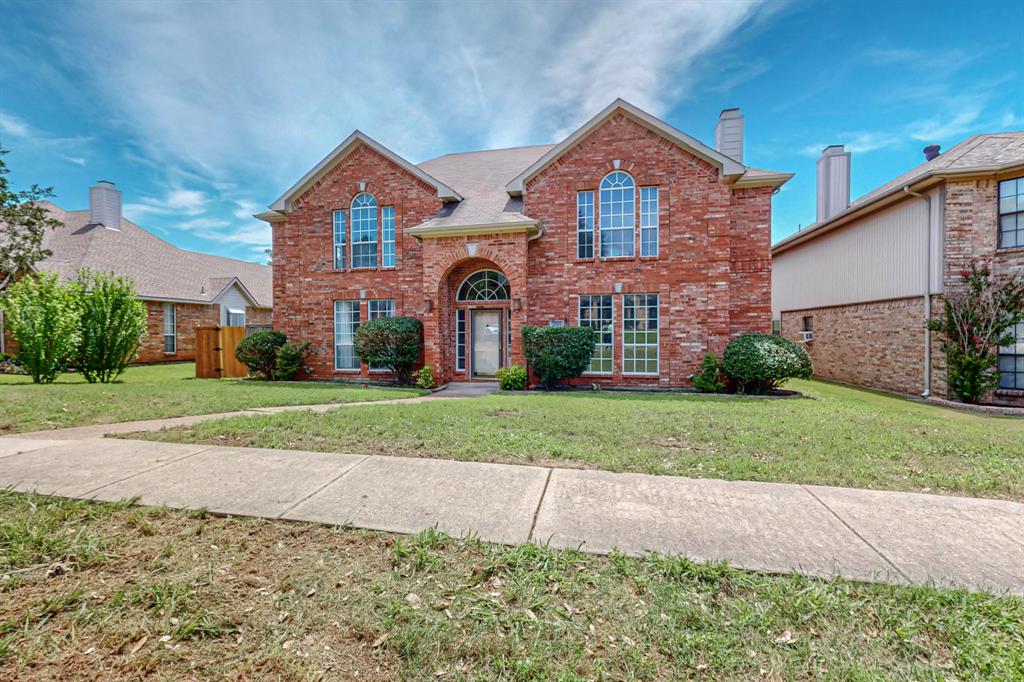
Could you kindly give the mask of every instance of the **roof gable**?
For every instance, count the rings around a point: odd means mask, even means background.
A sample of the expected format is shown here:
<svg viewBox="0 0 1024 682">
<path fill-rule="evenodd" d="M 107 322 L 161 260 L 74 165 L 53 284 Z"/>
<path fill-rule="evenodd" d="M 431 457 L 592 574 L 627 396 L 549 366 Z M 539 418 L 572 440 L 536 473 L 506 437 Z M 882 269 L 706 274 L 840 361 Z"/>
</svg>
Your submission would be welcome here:
<svg viewBox="0 0 1024 682">
<path fill-rule="evenodd" d="M 743 174 L 746 167 L 734 160 L 620 98 L 616 100 L 561 142 L 554 146 L 534 163 L 505 185 L 507 192 L 512 195 L 522 194 L 527 183 L 551 164 L 617 113 L 622 113 L 643 126 L 659 134 L 689 152 L 713 165 L 725 176 L 738 176 Z"/>
<path fill-rule="evenodd" d="M 443 201 L 458 201 L 463 199 L 455 190 L 431 176 L 423 170 L 385 147 L 357 129 L 269 207 L 273 211 L 290 211 L 293 200 L 301 195 L 360 145 L 365 145 L 390 161 L 394 163 L 437 191 L 438 198 Z"/>
</svg>

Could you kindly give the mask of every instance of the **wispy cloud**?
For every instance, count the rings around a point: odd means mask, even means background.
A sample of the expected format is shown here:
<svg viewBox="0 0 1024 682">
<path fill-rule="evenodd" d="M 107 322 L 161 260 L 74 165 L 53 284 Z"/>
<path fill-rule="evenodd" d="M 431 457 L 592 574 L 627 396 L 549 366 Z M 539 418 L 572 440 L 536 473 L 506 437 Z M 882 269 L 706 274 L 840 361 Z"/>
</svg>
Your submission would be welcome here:
<svg viewBox="0 0 1024 682">
<path fill-rule="evenodd" d="M 801 149 L 801 153 L 806 156 L 818 156 L 828 144 L 844 144 L 846 151 L 857 153 L 866 153 L 887 147 L 899 142 L 900 138 L 897 134 L 878 132 L 870 132 L 863 131 L 859 132 L 844 133 L 836 135 L 835 140 L 827 144 L 815 144 L 807 145 Z"/>
<path fill-rule="evenodd" d="M 13 115 L 0 112 L 0 132 L 16 137 L 22 138 L 26 138 L 30 136 L 31 130 L 27 123 L 19 118 Z"/>
<path fill-rule="evenodd" d="M 189 189 L 170 189 L 163 198 L 149 197 L 143 197 L 140 203 L 125 203 L 124 208 L 125 214 L 132 220 L 142 219 L 148 216 L 197 216 L 205 211 L 209 200 L 205 192 Z"/>
</svg>

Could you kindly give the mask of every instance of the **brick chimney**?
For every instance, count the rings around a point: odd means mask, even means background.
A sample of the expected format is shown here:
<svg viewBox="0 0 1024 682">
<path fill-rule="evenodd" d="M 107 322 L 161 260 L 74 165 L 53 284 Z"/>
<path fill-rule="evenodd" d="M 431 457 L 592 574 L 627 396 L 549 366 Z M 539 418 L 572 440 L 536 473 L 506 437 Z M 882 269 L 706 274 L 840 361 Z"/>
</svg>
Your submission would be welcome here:
<svg viewBox="0 0 1024 682">
<path fill-rule="evenodd" d="M 120 230 L 121 210 L 121 191 L 116 188 L 113 182 L 102 180 L 89 189 L 90 209 L 90 225 L 101 225 L 109 229 Z"/>
<path fill-rule="evenodd" d="M 851 154 L 845 151 L 844 145 L 832 145 L 825 148 L 817 163 L 817 209 L 816 218 L 819 223 L 828 220 L 848 207 L 850 203 L 850 184 Z"/>
<path fill-rule="evenodd" d="M 738 107 L 722 110 L 715 128 L 715 146 L 716 150 L 742 164 L 743 160 L 744 136 L 744 119 Z"/>
</svg>

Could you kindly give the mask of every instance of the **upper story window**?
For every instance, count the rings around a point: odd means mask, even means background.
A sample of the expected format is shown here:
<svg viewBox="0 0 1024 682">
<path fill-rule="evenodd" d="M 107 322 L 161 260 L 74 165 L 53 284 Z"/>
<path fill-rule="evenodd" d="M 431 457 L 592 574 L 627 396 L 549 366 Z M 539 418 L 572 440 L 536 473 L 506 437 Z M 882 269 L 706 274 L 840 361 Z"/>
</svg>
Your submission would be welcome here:
<svg viewBox="0 0 1024 682">
<path fill-rule="evenodd" d="M 600 226 L 599 240 L 600 246 L 601 258 L 631 257 L 635 256 L 635 183 L 630 175 L 622 171 L 614 171 L 603 179 L 600 186 L 599 218 Z"/>
<path fill-rule="evenodd" d="M 640 187 L 640 257 L 652 257 L 658 255 L 659 233 L 659 188 L 655 187 Z"/>
<path fill-rule="evenodd" d="M 1004 180 L 999 183 L 999 227 L 1000 231 L 999 244 L 1000 248 L 1024 247 L 1024 177 L 1014 179 Z"/>
<path fill-rule="evenodd" d="M 577 259 L 589 259 L 594 257 L 594 191 L 582 191 L 577 193 Z"/>
<path fill-rule="evenodd" d="M 333 261 L 335 269 L 344 270 L 346 266 L 346 237 L 347 227 L 345 210 L 335 210 L 333 213 L 333 244 L 334 248 Z"/>
<path fill-rule="evenodd" d="M 381 208 L 382 236 L 382 267 L 387 268 L 395 267 L 395 215 L 393 206 L 386 206 Z"/>
<path fill-rule="evenodd" d="M 375 268 L 377 264 L 377 229 L 378 221 L 376 200 L 370 193 L 361 193 L 354 198 L 351 205 L 351 265 L 352 269 L 363 268 Z"/>
<path fill-rule="evenodd" d="M 457 301 L 502 301 L 510 299 L 508 279 L 502 273 L 491 270 L 482 270 L 472 274 L 464 280 L 457 293 Z"/>
</svg>

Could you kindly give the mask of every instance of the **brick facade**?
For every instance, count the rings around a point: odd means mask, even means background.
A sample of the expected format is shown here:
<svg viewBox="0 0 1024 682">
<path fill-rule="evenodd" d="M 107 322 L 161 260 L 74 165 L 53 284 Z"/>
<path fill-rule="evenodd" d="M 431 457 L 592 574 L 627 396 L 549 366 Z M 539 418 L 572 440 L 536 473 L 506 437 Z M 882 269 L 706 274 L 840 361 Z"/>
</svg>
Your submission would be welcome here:
<svg viewBox="0 0 1024 682">
<path fill-rule="evenodd" d="M 742 333 L 770 330 L 770 230 L 771 188 L 731 189 L 720 177 L 719 169 L 629 118 L 620 114 L 605 121 L 526 184 L 522 213 L 540 224 L 541 234 L 531 239 L 527 231 L 416 238 L 403 232 L 435 216 L 443 208 L 434 189 L 366 145 L 359 146 L 294 201 L 284 221 L 273 224 L 275 326 L 296 340 L 312 340 L 314 349 L 308 360 L 312 378 L 375 378 L 364 363 L 359 371 L 336 372 L 333 363 L 333 301 L 360 300 L 360 320 L 367 320 L 369 299 L 394 299 L 396 314 L 417 317 L 425 323 L 424 362 L 433 366 L 440 381 L 467 378 L 455 363 L 455 316 L 458 308 L 497 308 L 511 319 L 510 362 L 523 363 L 519 329 L 524 325 L 547 325 L 554 319 L 577 325 L 579 295 L 608 294 L 614 297 L 614 374 L 579 381 L 632 385 L 687 386 L 706 349 L 721 352 L 729 339 Z M 580 260 L 576 258 L 576 203 L 579 190 L 597 190 L 602 178 L 614 169 L 614 161 L 631 174 L 637 187 L 659 187 L 659 256 Z M 348 208 L 363 184 L 381 206 L 394 206 L 396 225 L 396 267 L 335 271 L 332 258 L 332 212 Z M 622 375 L 622 330 L 623 294 L 659 294 L 660 370 L 656 376 Z M 456 303 L 455 291 L 465 277 L 480 269 L 498 270 L 508 278 L 511 292 L 508 302 Z"/>
<path fill-rule="evenodd" d="M 202 326 L 217 326 L 220 322 L 220 306 L 216 304 L 194 304 L 176 303 L 176 352 L 167 354 L 164 350 L 164 328 L 165 308 L 163 302 L 153 301 L 145 301 L 147 313 L 147 331 L 139 350 L 138 362 L 144 364 L 164 362 L 193 361 L 195 357 L 195 328 Z M 272 320 L 272 309 L 246 306 L 246 324 L 270 324 Z"/>
</svg>

